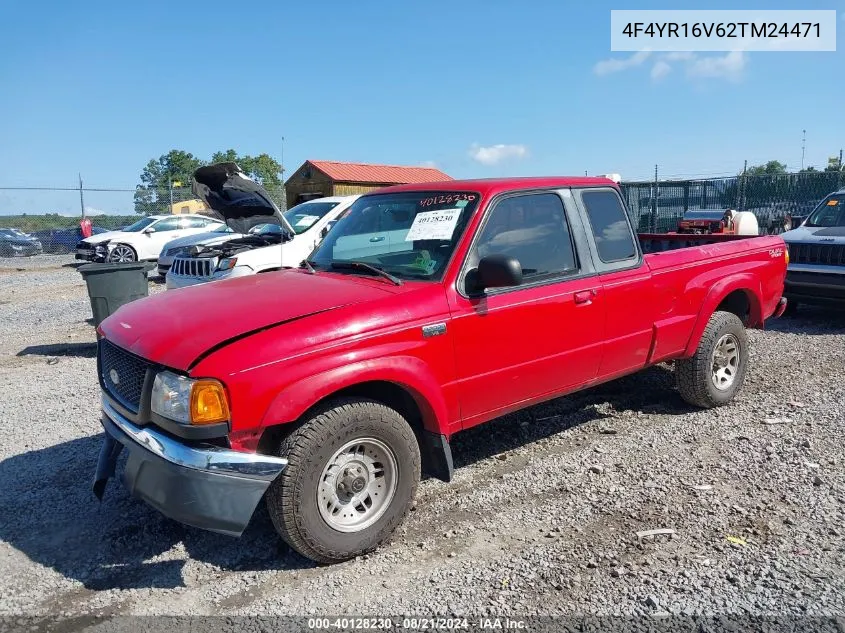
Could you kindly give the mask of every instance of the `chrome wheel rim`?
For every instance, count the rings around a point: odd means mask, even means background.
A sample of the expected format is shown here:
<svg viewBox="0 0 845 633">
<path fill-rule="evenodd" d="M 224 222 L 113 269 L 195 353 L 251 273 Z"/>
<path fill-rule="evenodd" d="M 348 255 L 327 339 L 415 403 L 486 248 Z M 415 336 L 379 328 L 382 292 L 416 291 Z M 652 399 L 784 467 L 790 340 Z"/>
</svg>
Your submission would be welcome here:
<svg viewBox="0 0 845 633">
<path fill-rule="evenodd" d="M 398 471 L 396 458 L 392 450 L 382 441 L 368 437 L 349 441 L 332 456 L 323 470 L 318 484 L 317 501 L 320 515 L 330 528 L 342 532 L 357 532 L 365 529 L 377 521 L 388 508 L 396 492 Z"/>
<path fill-rule="evenodd" d="M 730 388 L 735 381 L 739 368 L 739 359 L 740 345 L 738 340 L 734 334 L 725 334 L 718 341 L 714 349 L 712 356 L 712 381 L 715 387 L 720 390 L 726 390 Z"/>
<path fill-rule="evenodd" d="M 122 263 L 133 262 L 135 259 L 133 251 L 130 247 L 122 245 L 117 245 L 112 251 L 109 256 L 109 261 L 116 263 Z"/>
</svg>

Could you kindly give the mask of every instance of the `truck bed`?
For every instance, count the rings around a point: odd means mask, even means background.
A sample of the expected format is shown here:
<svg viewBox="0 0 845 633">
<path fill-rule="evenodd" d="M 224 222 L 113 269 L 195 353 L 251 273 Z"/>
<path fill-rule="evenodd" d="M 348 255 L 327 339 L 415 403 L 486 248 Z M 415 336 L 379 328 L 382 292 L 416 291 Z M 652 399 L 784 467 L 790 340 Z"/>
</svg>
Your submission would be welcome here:
<svg viewBox="0 0 845 633">
<path fill-rule="evenodd" d="M 657 253 L 691 247 L 748 239 L 753 239 L 761 236 L 750 236 L 730 234 L 690 234 L 670 233 L 666 234 L 650 233 L 639 233 L 638 237 L 644 254 Z"/>
</svg>

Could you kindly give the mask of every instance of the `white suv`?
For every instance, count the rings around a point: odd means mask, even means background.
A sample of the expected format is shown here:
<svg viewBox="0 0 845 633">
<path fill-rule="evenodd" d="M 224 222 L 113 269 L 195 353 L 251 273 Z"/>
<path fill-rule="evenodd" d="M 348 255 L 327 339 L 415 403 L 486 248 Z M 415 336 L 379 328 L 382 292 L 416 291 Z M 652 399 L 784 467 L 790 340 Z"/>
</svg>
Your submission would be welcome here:
<svg viewBox="0 0 845 633">
<path fill-rule="evenodd" d="M 220 185 L 220 179 L 206 173 L 207 181 L 217 183 L 217 191 L 203 189 L 203 169 L 224 168 L 216 165 L 199 170 L 195 176 L 198 187 L 194 190 L 209 206 L 226 219 L 228 225 L 238 233 L 247 233 L 245 237 L 194 249 L 192 253 L 183 254 L 176 257 L 166 275 L 166 285 L 169 290 L 197 284 L 299 266 L 320 242 L 337 219 L 360 196 L 324 197 L 301 203 L 282 214 L 261 188 L 229 164 L 230 171 L 224 185 Z"/>
<path fill-rule="evenodd" d="M 138 261 L 156 261 L 165 243 L 177 238 L 212 231 L 224 225 L 220 220 L 200 215 L 185 214 L 183 215 L 155 215 L 142 218 L 121 230 L 99 233 L 83 240 L 77 244 L 76 258 L 91 261 L 105 261 L 118 263 Z"/>
</svg>

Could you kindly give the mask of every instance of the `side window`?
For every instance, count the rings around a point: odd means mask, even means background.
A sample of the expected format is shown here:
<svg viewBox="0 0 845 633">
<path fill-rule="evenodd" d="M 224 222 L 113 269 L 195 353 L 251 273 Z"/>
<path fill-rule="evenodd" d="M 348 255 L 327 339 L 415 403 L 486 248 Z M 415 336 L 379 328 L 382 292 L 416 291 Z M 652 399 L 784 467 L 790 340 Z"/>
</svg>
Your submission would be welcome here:
<svg viewBox="0 0 845 633">
<path fill-rule="evenodd" d="M 616 193 L 608 190 L 584 191 L 581 196 L 589 221 L 598 254 L 602 262 L 609 263 L 631 259 L 637 256 L 637 251 L 625 211 Z"/>
<path fill-rule="evenodd" d="M 518 259 L 523 270 L 523 283 L 530 283 L 539 279 L 569 273 L 578 269 L 562 200 L 555 194 L 545 193 L 511 197 L 501 201 L 490 212 L 482 229 L 475 247 L 475 261 L 490 255 L 505 255 Z"/>
<path fill-rule="evenodd" d="M 154 226 L 157 232 L 177 230 L 179 222 L 179 218 L 174 217 L 172 218 L 168 218 L 158 221 Z"/>
<path fill-rule="evenodd" d="M 207 223 L 203 218 L 193 217 L 188 217 L 182 219 L 180 223 L 180 228 L 192 229 L 205 227 Z"/>
</svg>

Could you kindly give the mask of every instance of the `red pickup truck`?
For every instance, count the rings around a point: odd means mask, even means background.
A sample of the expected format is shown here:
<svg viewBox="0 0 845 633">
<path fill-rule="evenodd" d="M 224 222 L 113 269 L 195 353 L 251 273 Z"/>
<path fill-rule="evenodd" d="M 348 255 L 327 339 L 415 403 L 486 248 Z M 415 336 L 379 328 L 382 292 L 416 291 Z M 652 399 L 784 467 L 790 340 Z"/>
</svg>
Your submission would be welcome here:
<svg viewBox="0 0 845 633">
<path fill-rule="evenodd" d="M 761 328 L 768 317 L 780 315 L 788 254 L 780 237 L 635 235 L 617 186 L 606 179 L 558 177 L 455 181 L 387 187 L 359 198 L 300 267 L 171 291 L 125 305 L 99 326 L 98 365 L 105 436 L 93 488 L 100 499 L 122 449 L 129 450 L 123 480 L 130 491 L 169 517 L 193 526 L 240 536 L 263 497 L 280 536 L 302 555 L 320 562 L 340 561 L 374 550 L 399 525 L 411 505 L 422 472 L 449 481 L 453 471 L 450 439 L 454 434 L 507 413 L 667 361 L 674 361 L 680 395 L 695 407 L 726 405 L 742 386 L 749 358 L 745 328 Z M 221 216 L 267 220 L 280 214 L 270 198 L 229 163 L 198 176 L 194 188 Z"/>
</svg>

